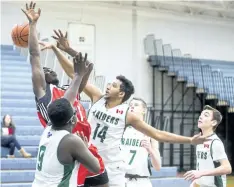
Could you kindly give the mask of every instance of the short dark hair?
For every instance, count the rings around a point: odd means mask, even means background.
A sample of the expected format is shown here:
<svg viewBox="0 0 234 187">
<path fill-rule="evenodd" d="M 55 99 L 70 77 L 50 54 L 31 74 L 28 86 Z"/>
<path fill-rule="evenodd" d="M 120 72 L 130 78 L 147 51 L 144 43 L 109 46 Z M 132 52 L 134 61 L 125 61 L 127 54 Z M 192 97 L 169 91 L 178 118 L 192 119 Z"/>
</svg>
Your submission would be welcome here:
<svg viewBox="0 0 234 187">
<path fill-rule="evenodd" d="M 52 124 L 52 127 L 59 128 L 66 126 L 69 121 L 73 116 L 74 112 L 73 113 L 73 109 L 70 103 L 67 99 L 63 98 L 61 98 L 52 102 L 48 107 L 48 110 L 47 108 L 49 118 Z"/>
<path fill-rule="evenodd" d="M 223 118 L 221 113 L 216 109 L 208 105 L 205 105 L 203 109 L 204 110 L 209 110 L 213 112 L 213 121 L 214 119 L 217 123 L 214 127 L 213 129 L 215 130 L 220 123 L 221 123 L 222 119 Z"/>
<path fill-rule="evenodd" d="M 147 104 L 146 103 L 142 98 L 134 97 L 134 99 L 133 97 L 131 101 L 134 100 L 140 101 L 145 109 L 146 107 L 147 109 Z"/>
<path fill-rule="evenodd" d="M 125 76 L 121 75 L 120 75 L 115 78 L 120 81 L 121 81 L 122 84 L 120 86 L 120 91 L 125 92 L 125 94 L 122 101 L 123 102 L 127 101 L 135 91 L 134 87 L 131 81 L 126 78 Z"/>
</svg>

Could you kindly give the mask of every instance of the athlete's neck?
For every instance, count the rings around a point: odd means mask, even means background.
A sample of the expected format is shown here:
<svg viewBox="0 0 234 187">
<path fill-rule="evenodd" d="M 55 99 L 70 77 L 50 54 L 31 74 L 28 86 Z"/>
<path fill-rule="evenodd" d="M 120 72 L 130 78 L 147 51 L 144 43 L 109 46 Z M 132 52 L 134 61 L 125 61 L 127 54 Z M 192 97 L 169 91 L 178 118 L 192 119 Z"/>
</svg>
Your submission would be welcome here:
<svg viewBox="0 0 234 187">
<path fill-rule="evenodd" d="M 117 100 L 113 100 L 107 99 L 106 102 L 106 108 L 108 109 L 113 108 L 123 103 L 121 102 L 123 101 Z"/>
<path fill-rule="evenodd" d="M 202 131 L 202 135 L 205 136 L 209 136 L 213 134 L 214 134 L 214 132 L 212 128 L 208 128 L 210 129 L 201 129 Z"/>
<path fill-rule="evenodd" d="M 72 129 L 70 125 L 69 126 L 67 125 L 61 128 L 57 128 L 52 126 L 52 129 L 57 130 L 55 131 L 65 130 L 71 133 L 72 131 Z"/>
</svg>

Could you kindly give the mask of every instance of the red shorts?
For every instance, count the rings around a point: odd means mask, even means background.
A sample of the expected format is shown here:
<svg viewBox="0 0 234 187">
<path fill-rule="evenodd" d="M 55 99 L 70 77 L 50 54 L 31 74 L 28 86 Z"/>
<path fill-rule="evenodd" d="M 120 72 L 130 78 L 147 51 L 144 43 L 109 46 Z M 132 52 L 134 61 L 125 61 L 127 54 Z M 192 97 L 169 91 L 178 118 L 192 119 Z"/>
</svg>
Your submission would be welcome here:
<svg viewBox="0 0 234 187">
<path fill-rule="evenodd" d="M 86 177 L 92 177 L 102 174 L 105 170 L 104 162 L 103 161 L 101 157 L 98 153 L 98 152 L 97 148 L 93 145 L 91 144 L 89 147 L 89 149 L 92 153 L 99 161 L 100 166 L 100 170 L 99 173 L 93 173 L 89 171 L 85 168 L 86 167 L 81 164 L 78 170 L 77 181 L 77 185 L 80 186 L 84 185 L 84 184 Z"/>
</svg>

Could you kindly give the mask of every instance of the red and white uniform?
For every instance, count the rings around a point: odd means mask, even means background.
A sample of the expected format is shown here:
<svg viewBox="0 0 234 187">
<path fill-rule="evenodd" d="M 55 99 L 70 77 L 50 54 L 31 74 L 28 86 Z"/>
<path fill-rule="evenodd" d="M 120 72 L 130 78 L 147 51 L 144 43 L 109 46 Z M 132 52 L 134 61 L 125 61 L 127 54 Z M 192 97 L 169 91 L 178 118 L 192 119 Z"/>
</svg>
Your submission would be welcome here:
<svg viewBox="0 0 234 187">
<path fill-rule="evenodd" d="M 72 133 L 79 132 L 83 132 L 84 136 L 86 136 L 89 142 L 89 149 L 93 154 L 96 158 L 98 158 L 100 165 L 101 168 L 99 174 L 95 174 L 90 172 L 81 164 L 79 170 L 78 168 L 77 185 L 80 186 L 84 185 L 85 178 L 88 177 L 96 176 L 103 173 L 105 170 L 104 163 L 101 157 L 98 153 L 98 151 L 96 147 L 90 143 L 91 127 L 87 120 L 86 113 L 85 109 L 79 101 L 79 100 L 78 96 L 77 98 L 73 105 L 77 110 L 77 117 L 78 121 L 76 125 L 72 131 Z M 37 111 L 38 116 L 40 121 L 44 128 L 46 127 L 48 122 L 49 122 L 49 116 L 48 118 L 47 108 L 51 102 L 55 100 L 63 97 L 66 91 L 56 86 L 51 84 L 47 84 L 46 92 L 45 96 L 44 96 L 38 100 L 39 99 L 36 99 Z"/>
</svg>

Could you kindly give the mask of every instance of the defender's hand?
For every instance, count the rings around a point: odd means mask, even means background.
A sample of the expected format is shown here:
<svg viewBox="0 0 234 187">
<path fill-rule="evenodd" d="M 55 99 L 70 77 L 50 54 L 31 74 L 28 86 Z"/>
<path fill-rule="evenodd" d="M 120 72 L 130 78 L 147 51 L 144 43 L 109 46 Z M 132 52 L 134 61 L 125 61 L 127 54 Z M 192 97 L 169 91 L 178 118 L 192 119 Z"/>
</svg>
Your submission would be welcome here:
<svg viewBox="0 0 234 187">
<path fill-rule="evenodd" d="M 93 64 L 88 62 L 87 59 L 87 53 L 85 53 L 85 57 L 83 58 L 81 53 L 79 53 L 74 57 L 73 61 L 74 65 L 74 70 L 75 74 L 76 74 L 83 77 L 83 76 L 93 68 Z"/>
<path fill-rule="evenodd" d="M 55 31 L 57 30 L 54 30 L 55 36 L 53 36 L 51 37 L 55 39 L 57 43 L 57 47 L 62 50 L 66 52 L 66 50 L 70 48 L 70 47 L 67 37 L 67 31 L 64 36 L 62 32 L 60 31 L 62 30 Z"/>
<path fill-rule="evenodd" d="M 186 172 L 184 175 L 185 180 L 194 181 L 196 179 L 198 179 L 202 177 L 201 171 L 193 170 Z"/>
<path fill-rule="evenodd" d="M 207 139 L 207 137 L 201 135 L 201 133 L 200 133 L 196 135 L 194 135 L 191 139 L 191 143 L 195 145 L 204 143 L 205 141 L 209 141 L 209 139 Z"/>
<path fill-rule="evenodd" d="M 141 146 L 145 148 L 149 154 L 150 153 L 152 152 L 152 148 L 151 144 L 149 140 L 142 140 L 141 142 Z"/>
<path fill-rule="evenodd" d="M 88 146 L 88 140 L 86 136 L 84 136 L 83 132 L 76 132 L 76 133 L 84 142 L 86 146 L 87 148 Z"/>
<path fill-rule="evenodd" d="M 48 42 L 40 41 L 39 40 L 39 44 L 42 46 L 41 51 L 42 51 L 46 49 L 52 49 L 52 48 L 54 45 Z"/>
</svg>

